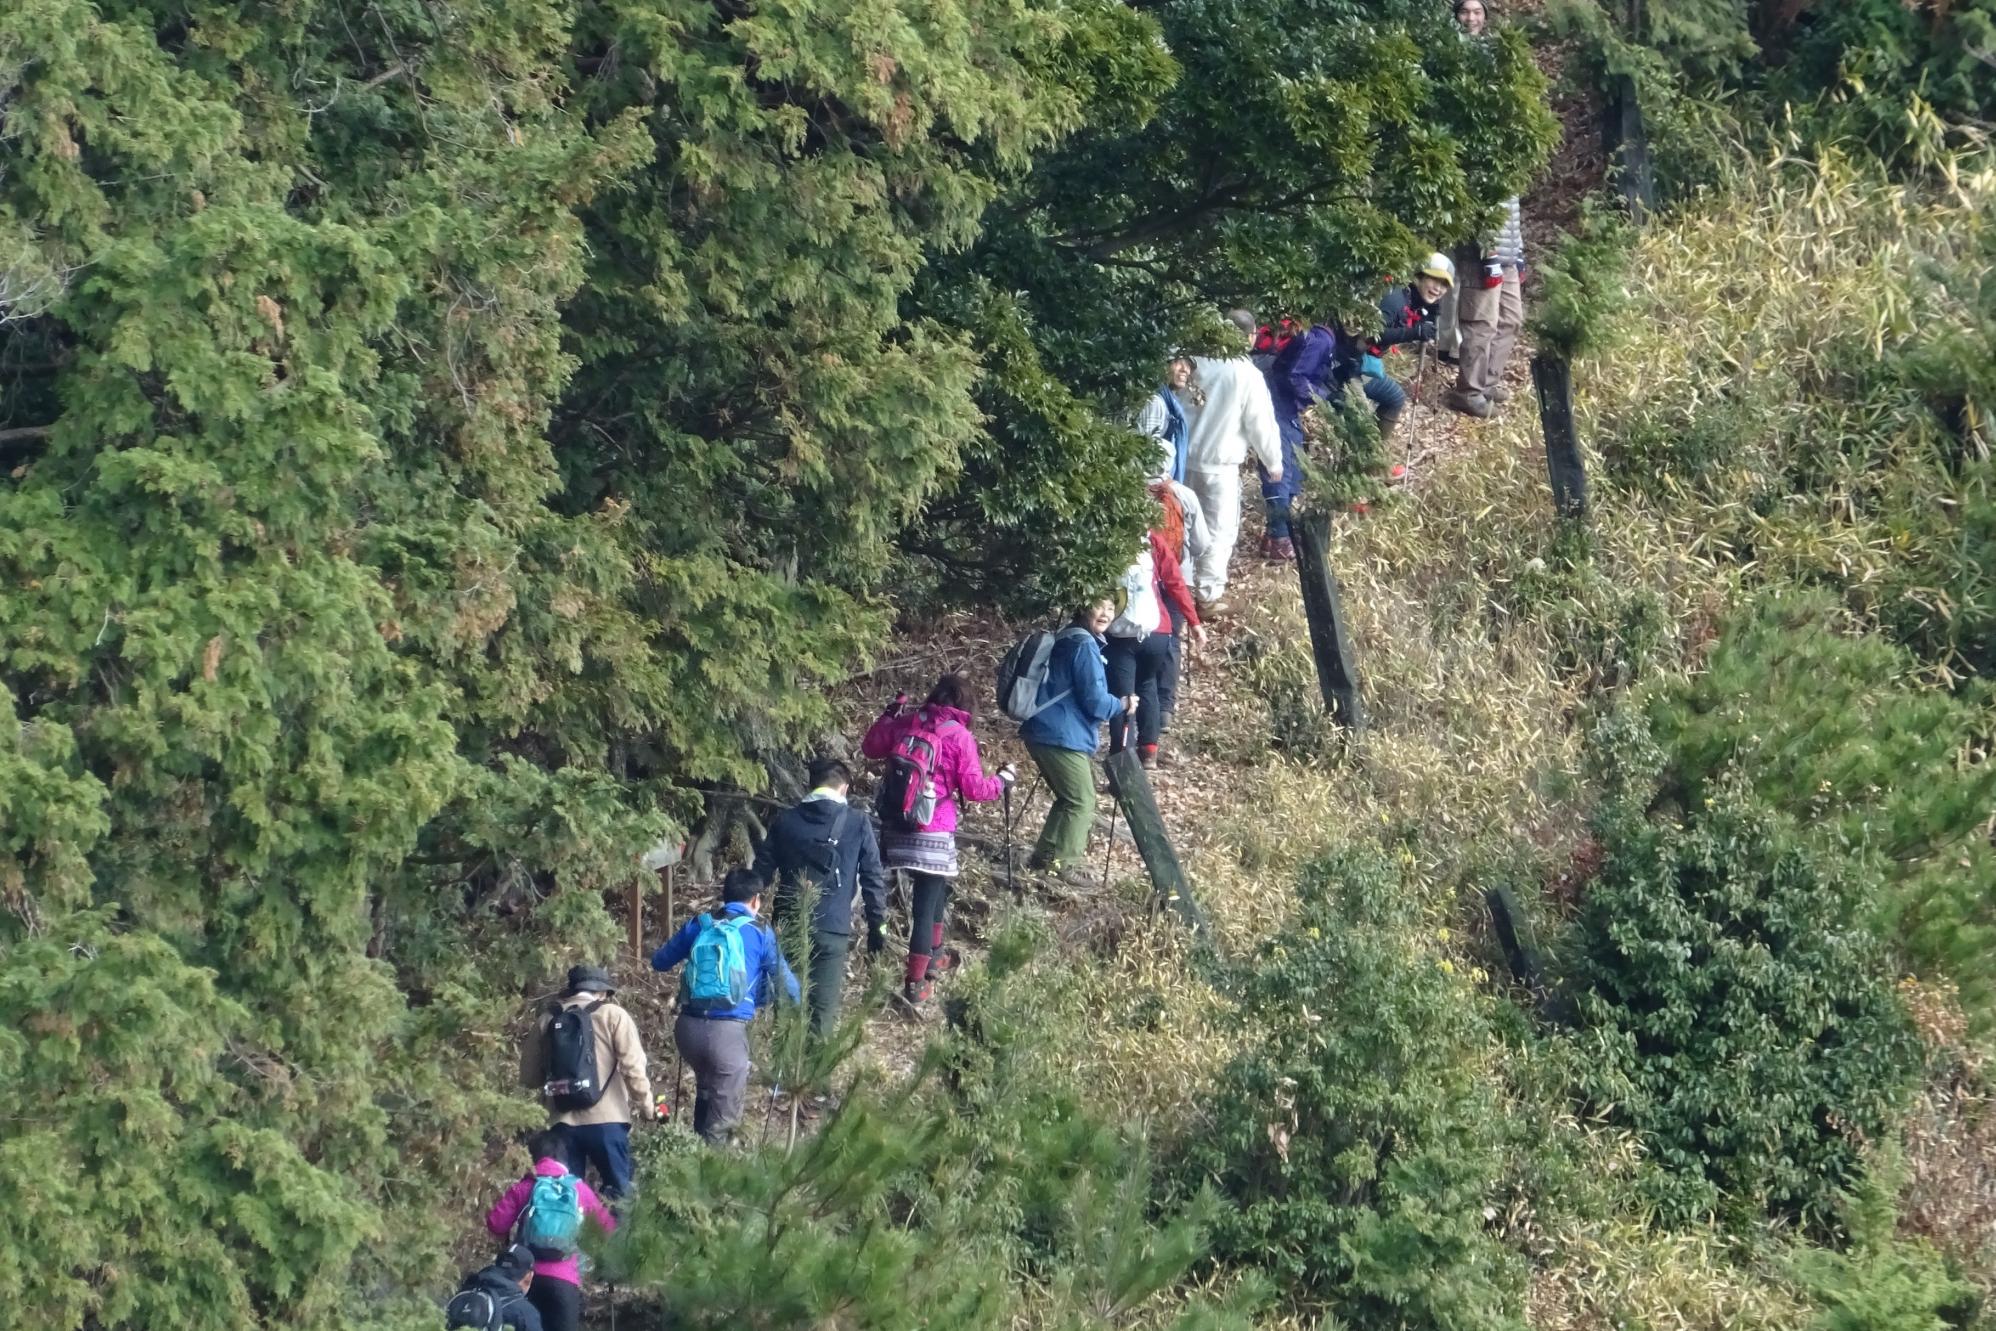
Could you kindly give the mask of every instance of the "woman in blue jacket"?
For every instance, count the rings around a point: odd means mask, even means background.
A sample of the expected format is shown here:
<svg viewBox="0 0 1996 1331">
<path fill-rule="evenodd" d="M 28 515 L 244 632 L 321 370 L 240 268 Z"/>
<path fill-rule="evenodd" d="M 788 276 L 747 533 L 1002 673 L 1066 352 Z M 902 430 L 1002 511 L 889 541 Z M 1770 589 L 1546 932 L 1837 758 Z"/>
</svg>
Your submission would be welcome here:
<svg viewBox="0 0 1996 1331">
<path fill-rule="evenodd" d="M 1058 873 L 1080 868 L 1094 817 L 1096 799 L 1092 759 L 1098 745 L 1100 725 L 1120 711 L 1134 711 L 1135 699 L 1116 699 L 1107 688 L 1102 636 L 1115 615 L 1113 603 L 1105 600 L 1077 612 L 1070 627 L 1057 639 L 1037 701 L 1043 709 L 1021 725 L 1021 737 L 1053 796 L 1053 803 L 1029 862 L 1029 867 Z"/>
</svg>

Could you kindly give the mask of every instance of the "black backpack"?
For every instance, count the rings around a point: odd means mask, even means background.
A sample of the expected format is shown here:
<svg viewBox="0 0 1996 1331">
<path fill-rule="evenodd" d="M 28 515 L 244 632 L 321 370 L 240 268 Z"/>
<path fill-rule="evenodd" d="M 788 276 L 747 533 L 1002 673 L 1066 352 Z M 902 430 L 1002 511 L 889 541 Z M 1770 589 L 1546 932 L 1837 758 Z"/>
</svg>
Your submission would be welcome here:
<svg viewBox="0 0 1996 1331">
<path fill-rule="evenodd" d="M 446 1306 L 446 1328 L 468 1328 L 472 1331 L 502 1331 L 506 1310 L 512 1301 L 503 1301 L 488 1289 L 474 1287 L 461 1290 L 452 1297 Z"/>
<path fill-rule="evenodd" d="M 559 1111 L 578 1111 L 590 1109 L 600 1100 L 606 1088 L 598 1079 L 596 1044 L 593 1015 L 607 1000 L 599 999 L 586 1005 L 556 1009 L 551 1015 L 545 1034 L 546 1070 L 543 1094 L 549 1105 Z"/>
</svg>

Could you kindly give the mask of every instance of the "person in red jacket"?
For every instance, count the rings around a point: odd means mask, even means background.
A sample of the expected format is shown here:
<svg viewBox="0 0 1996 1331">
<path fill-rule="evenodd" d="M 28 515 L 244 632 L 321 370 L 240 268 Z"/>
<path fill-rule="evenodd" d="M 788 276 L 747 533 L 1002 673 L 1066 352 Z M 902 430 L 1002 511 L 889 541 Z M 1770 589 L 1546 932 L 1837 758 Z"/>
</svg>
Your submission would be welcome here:
<svg viewBox="0 0 1996 1331">
<path fill-rule="evenodd" d="M 1120 612 L 1108 628 L 1106 662 L 1109 691 L 1125 700 L 1125 710 L 1110 719 L 1110 753 L 1121 752 L 1127 745 L 1132 701 L 1136 723 L 1139 758 L 1145 767 L 1155 767 L 1163 723 L 1159 685 L 1172 656 L 1172 610 L 1183 621 L 1197 651 L 1204 646 L 1206 635 L 1193 598 L 1184 581 L 1179 563 L 1161 531 L 1151 530 L 1136 562 L 1124 574 L 1118 597 Z"/>
</svg>

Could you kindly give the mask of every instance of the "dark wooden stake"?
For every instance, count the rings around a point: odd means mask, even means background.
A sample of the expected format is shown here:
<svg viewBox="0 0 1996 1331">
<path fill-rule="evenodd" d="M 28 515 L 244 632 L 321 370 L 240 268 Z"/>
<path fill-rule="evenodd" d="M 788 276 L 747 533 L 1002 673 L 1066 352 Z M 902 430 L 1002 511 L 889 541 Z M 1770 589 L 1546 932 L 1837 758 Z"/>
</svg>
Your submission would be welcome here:
<svg viewBox="0 0 1996 1331">
<path fill-rule="evenodd" d="M 1623 74 L 1611 77 L 1603 111 L 1603 138 L 1607 156 L 1614 166 L 1613 178 L 1631 220 L 1640 226 L 1655 209 L 1654 171 L 1636 83 L 1632 75 Z"/>
<path fill-rule="evenodd" d="M 1155 903 L 1173 911 L 1190 929 L 1204 931 L 1205 919 L 1193 895 L 1191 885 L 1172 846 L 1147 777 L 1133 747 L 1109 757 L 1106 766 L 1116 804 L 1122 810 L 1153 886 Z"/>
<path fill-rule="evenodd" d="M 1574 424 L 1572 401 L 1571 367 L 1565 358 L 1547 352 L 1533 356 L 1532 373 L 1537 394 L 1555 511 L 1563 518 L 1580 518 L 1586 515 L 1588 501 L 1586 474 Z"/>
<path fill-rule="evenodd" d="M 1338 585 L 1328 562 L 1331 522 L 1329 512 L 1309 512 L 1292 524 L 1304 605 L 1323 702 L 1335 721 L 1354 732 L 1362 731 L 1365 721 L 1352 640 L 1343 616 Z"/>
</svg>

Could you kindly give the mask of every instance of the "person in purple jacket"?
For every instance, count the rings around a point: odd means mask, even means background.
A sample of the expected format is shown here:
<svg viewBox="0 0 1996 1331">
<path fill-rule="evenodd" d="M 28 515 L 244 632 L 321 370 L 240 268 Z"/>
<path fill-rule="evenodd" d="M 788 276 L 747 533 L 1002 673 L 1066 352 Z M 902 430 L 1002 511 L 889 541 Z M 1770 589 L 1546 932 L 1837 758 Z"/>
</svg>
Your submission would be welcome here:
<svg viewBox="0 0 1996 1331">
<path fill-rule="evenodd" d="M 974 727 L 974 699 L 970 685 L 958 674 L 940 676 L 920 708 L 904 712 L 900 695 L 875 721 L 864 738 L 861 750 L 868 759 L 885 760 L 912 731 L 934 736 L 937 744 L 933 772 L 937 798 L 933 818 L 916 832 L 883 830 L 880 854 L 886 867 L 907 870 L 912 882 L 912 921 L 903 1000 L 917 1009 L 932 996 L 933 980 L 951 964 L 942 947 L 947 903 L 959 870 L 956 840 L 959 801 L 986 802 L 999 799 L 1016 775 L 1008 764 L 989 777 L 983 772 Z"/>
<path fill-rule="evenodd" d="M 1336 386 L 1337 336 L 1333 329 L 1321 322 L 1291 339 L 1266 371 L 1283 449 L 1281 477 L 1272 480 L 1262 468 L 1262 492 L 1268 514 L 1263 557 L 1287 562 L 1295 558 L 1289 518 L 1294 500 L 1301 492 L 1301 473 L 1295 458 L 1305 441 L 1304 418 L 1318 402 L 1334 397 Z"/>
</svg>

